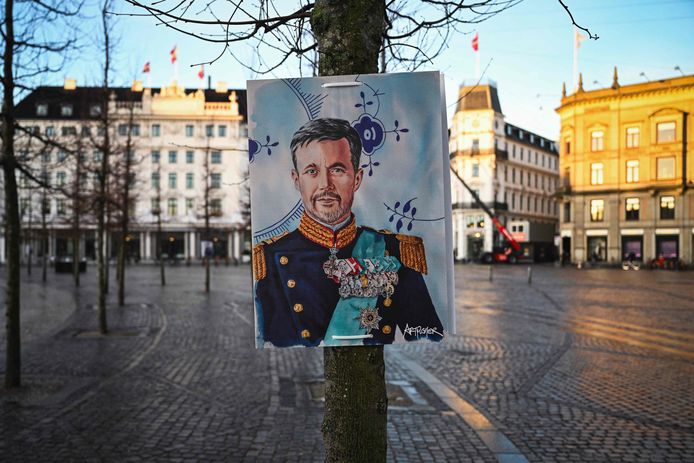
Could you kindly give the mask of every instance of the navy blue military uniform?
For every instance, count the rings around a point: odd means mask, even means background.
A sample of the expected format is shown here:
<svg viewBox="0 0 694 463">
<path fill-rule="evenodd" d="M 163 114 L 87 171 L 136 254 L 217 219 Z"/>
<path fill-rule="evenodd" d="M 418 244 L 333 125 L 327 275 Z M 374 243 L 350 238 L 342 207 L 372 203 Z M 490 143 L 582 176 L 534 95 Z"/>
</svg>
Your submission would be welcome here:
<svg viewBox="0 0 694 463">
<path fill-rule="evenodd" d="M 326 276 L 322 265 L 329 259 L 331 246 L 338 247 L 337 259 L 351 258 L 355 243 L 365 228 L 356 226 L 353 216 L 349 224 L 336 232 L 320 224 L 304 214 L 299 229 L 253 246 L 253 265 L 259 338 L 276 346 L 317 346 L 323 339 L 335 308 L 340 298 L 337 283 Z M 373 338 L 363 340 L 365 344 L 392 344 L 397 327 L 402 331 L 406 340 L 428 339 L 437 341 L 443 338 L 443 329 L 422 276 L 426 271 L 424 248 L 420 238 L 380 231 L 385 239 L 386 254 L 397 258 L 402 264 L 398 272 L 398 282 L 391 297 L 378 296 L 377 305 L 380 320 L 377 329 L 370 330 Z"/>
</svg>

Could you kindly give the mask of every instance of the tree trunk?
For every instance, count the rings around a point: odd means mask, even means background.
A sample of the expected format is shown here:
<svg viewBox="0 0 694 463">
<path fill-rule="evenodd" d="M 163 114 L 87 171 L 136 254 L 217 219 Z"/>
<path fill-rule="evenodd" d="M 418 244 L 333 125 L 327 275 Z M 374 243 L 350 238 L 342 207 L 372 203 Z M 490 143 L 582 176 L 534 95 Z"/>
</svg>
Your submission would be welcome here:
<svg viewBox="0 0 694 463">
<path fill-rule="evenodd" d="M 81 178 L 82 174 L 81 167 L 82 146 L 80 142 L 79 148 L 76 154 L 75 163 L 75 177 L 73 181 L 73 202 L 72 206 L 73 210 L 73 235 L 72 239 L 73 245 L 73 278 L 75 286 L 79 287 L 80 285 L 80 228 L 80 210 L 81 206 L 79 188 L 80 190 Z"/>
<path fill-rule="evenodd" d="M 14 154 L 15 112 L 14 104 L 13 57 L 14 45 L 13 0 L 6 0 L 4 21 L 5 47 L 3 53 L 3 101 L 2 116 L 3 160 L 5 203 L 5 234 L 7 242 L 6 305 L 6 347 L 5 388 L 19 388 L 21 384 L 21 350 L 20 317 L 20 221 L 18 203 L 18 193 L 15 173 L 16 159 Z"/>
<path fill-rule="evenodd" d="M 42 282 L 46 283 L 47 279 L 48 253 L 50 248 L 49 243 L 50 238 L 47 229 L 47 212 L 45 205 L 48 198 L 46 186 L 42 187 L 42 202 L 41 206 L 42 218 L 42 244 L 43 248 L 42 259 Z"/>
<path fill-rule="evenodd" d="M 387 452 L 387 397 L 385 383 L 385 367 L 382 346 L 365 346 L 361 347 L 325 347 L 324 352 L 325 390 L 325 414 L 322 428 L 327 462 L 385 462 Z M 311 18 L 312 29 L 317 39 L 319 54 L 319 74 L 323 76 L 347 74 L 377 73 L 379 52 L 385 20 L 385 0 L 358 0 L 347 2 L 336 0 L 317 0 Z"/>
</svg>

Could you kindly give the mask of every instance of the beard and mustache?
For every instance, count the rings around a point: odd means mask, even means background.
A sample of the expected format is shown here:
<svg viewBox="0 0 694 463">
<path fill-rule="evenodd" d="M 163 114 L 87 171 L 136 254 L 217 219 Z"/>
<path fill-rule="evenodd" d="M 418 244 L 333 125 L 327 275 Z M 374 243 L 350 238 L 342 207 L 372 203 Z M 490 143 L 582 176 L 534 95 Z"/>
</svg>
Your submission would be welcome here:
<svg viewBox="0 0 694 463">
<path fill-rule="evenodd" d="M 351 208 L 351 200 L 349 204 L 344 204 L 341 196 L 334 192 L 330 191 L 317 192 L 312 196 L 310 205 L 305 205 L 308 213 L 316 219 L 326 224 L 333 224 L 350 212 Z M 336 201 L 337 206 L 329 210 L 319 210 L 318 202 L 324 199 L 330 199 Z"/>
</svg>

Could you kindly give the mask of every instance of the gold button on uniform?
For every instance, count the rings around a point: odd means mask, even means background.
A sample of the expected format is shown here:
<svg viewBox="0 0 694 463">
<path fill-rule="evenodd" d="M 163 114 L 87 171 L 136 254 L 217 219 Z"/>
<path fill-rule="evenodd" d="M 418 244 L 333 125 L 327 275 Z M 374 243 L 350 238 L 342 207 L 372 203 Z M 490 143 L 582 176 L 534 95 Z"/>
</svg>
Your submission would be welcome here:
<svg viewBox="0 0 694 463">
<path fill-rule="evenodd" d="M 303 311 L 303 305 L 299 303 L 295 303 L 297 304 L 294 304 L 293 309 L 296 313 L 299 313 Z"/>
<path fill-rule="evenodd" d="M 310 337 L 310 331 L 308 330 L 303 330 L 301 333 L 302 338 L 306 338 L 305 339 Z"/>
<path fill-rule="evenodd" d="M 386 325 L 382 327 L 382 332 L 387 335 L 391 333 L 392 329 L 391 329 L 390 325 Z"/>
<path fill-rule="evenodd" d="M 281 256 L 279 262 L 280 260 L 280 264 L 285 265 L 288 263 L 288 258 L 285 256 Z"/>
<path fill-rule="evenodd" d="M 386 307 L 390 307 L 392 303 L 392 299 L 390 298 L 386 298 L 385 300 L 384 298 L 383 305 Z"/>
<path fill-rule="evenodd" d="M 290 288 L 294 288 L 296 285 L 296 284 L 295 280 L 291 279 L 290 278 L 287 282 L 287 286 Z"/>
</svg>

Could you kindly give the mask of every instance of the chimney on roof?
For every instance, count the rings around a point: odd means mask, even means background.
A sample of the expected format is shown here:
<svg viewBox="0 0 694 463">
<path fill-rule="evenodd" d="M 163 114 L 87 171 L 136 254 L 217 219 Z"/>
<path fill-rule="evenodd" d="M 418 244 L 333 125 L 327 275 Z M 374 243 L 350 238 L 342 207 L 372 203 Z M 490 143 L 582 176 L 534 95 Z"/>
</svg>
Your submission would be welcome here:
<svg viewBox="0 0 694 463">
<path fill-rule="evenodd" d="M 563 98 L 566 97 L 566 85 L 564 81 L 562 84 L 562 96 Z"/>
<path fill-rule="evenodd" d="M 210 90 L 212 89 L 212 85 L 211 75 L 208 75 L 207 81 L 207 89 Z"/>
<path fill-rule="evenodd" d="M 220 81 L 218 81 L 216 85 L 215 91 L 218 93 L 225 93 L 229 90 L 228 89 L 226 82 Z"/>
<path fill-rule="evenodd" d="M 134 92 L 142 92 L 143 90 L 143 84 L 141 80 L 133 80 L 132 86 L 131 89 Z"/>
<path fill-rule="evenodd" d="M 64 81 L 64 90 L 75 90 L 76 88 L 76 79 L 70 78 L 65 78 Z"/>
</svg>

